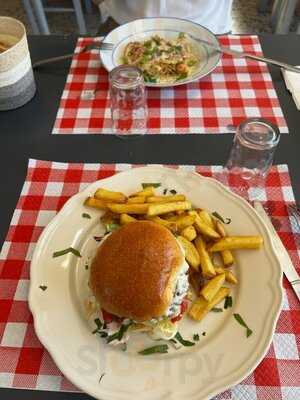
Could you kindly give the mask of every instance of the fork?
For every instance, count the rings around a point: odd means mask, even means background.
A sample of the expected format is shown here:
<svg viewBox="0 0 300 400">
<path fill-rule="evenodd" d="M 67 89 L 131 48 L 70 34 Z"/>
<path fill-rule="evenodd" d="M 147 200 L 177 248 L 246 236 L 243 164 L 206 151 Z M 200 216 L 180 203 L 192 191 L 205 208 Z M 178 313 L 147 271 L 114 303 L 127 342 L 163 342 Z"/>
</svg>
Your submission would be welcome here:
<svg viewBox="0 0 300 400">
<path fill-rule="evenodd" d="M 98 43 L 92 43 L 87 45 L 78 53 L 71 53 L 63 55 L 64 56 L 53 57 L 45 59 L 35 62 L 32 66 L 34 69 L 43 65 L 51 63 L 58 61 L 60 61 L 71 58 L 75 55 L 84 53 L 89 51 L 95 49 L 106 51 L 110 51 L 113 49 L 114 45 L 111 43 L 100 42 Z"/>
<path fill-rule="evenodd" d="M 269 58 L 259 56 L 252 54 L 234 50 L 230 48 L 222 46 L 219 44 L 215 44 L 210 42 L 203 39 L 201 39 L 190 34 L 189 35 L 192 39 L 209 47 L 210 47 L 216 51 L 221 53 L 228 54 L 234 57 L 244 58 L 248 58 L 268 64 L 274 65 L 293 72 L 300 73 L 300 68 L 298 68 L 292 65 L 276 60 Z"/>
</svg>

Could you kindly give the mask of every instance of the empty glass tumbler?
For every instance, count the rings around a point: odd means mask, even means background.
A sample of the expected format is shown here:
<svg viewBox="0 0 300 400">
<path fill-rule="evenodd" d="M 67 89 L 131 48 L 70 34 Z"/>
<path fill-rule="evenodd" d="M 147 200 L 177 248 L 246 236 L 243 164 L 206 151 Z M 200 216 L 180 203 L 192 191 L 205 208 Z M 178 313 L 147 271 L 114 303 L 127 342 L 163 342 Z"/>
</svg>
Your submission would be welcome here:
<svg viewBox="0 0 300 400">
<path fill-rule="evenodd" d="M 265 179 L 272 164 L 275 151 L 280 138 L 280 133 L 278 128 L 266 120 L 258 118 L 251 118 L 240 124 L 235 134 L 233 146 L 231 150 L 230 156 L 224 168 L 223 177 L 223 181 L 235 191 L 244 197 L 247 197 L 250 188 L 259 196 L 259 192 L 264 185 Z"/>
<path fill-rule="evenodd" d="M 147 117 L 146 90 L 142 73 L 137 67 L 126 65 L 122 65 L 113 69 L 109 74 L 111 110 L 112 126 L 115 133 L 119 135 L 122 134 L 142 134 L 146 133 L 147 125 Z"/>
</svg>

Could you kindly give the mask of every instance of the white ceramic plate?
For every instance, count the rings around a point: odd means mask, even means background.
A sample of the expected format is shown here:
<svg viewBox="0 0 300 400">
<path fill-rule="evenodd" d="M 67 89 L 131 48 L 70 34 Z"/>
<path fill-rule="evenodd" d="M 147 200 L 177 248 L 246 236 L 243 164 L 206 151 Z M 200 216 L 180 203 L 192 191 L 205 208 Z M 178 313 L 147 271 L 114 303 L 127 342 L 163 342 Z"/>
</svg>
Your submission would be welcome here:
<svg viewBox="0 0 300 400">
<path fill-rule="evenodd" d="M 265 226 L 254 209 L 215 180 L 201 176 L 184 169 L 176 170 L 157 166 L 132 169 L 92 184 L 69 200 L 43 232 L 36 247 L 31 265 L 31 280 L 29 296 L 29 305 L 34 317 L 35 330 L 40 340 L 48 350 L 63 374 L 79 388 L 98 399 L 107 400 L 131 400 L 135 398 L 156 400 L 207 399 L 239 382 L 257 366 L 269 347 L 280 309 L 282 296 L 281 281 L 281 270 Z M 145 334 L 132 335 L 127 352 L 104 344 L 101 339 L 91 334 L 93 328 L 87 320 L 84 308 L 84 300 L 88 294 L 87 280 L 89 272 L 84 266 L 89 264 L 98 244 L 92 237 L 104 232 L 99 220 L 100 211 L 83 207 L 84 199 L 99 187 L 122 191 L 128 195 L 140 189 L 142 182 L 160 182 L 163 188 L 173 189 L 185 194 L 195 206 L 218 212 L 233 220 L 228 227 L 229 234 L 251 235 L 260 234 L 264 239 L 264 247 L 258 251 L 245 250 L 236 252 L 236 273 L 240 283 L 233 290 L 233 308 L 220 313 L 211 313 L 199 324 L 185 317 L 180 324 L 180 331 L 185 338 L 191 339 L 194 333 L 200 333 L 200 340 L 195 346 L 178 350 L 170 349 L 170 354 L 142 356 L 136 353 L 151 343 Z M 53 252 L 70 246 L 80 250 L 82 259 L 70 254 L 52 259 Z M 241 315 L 253 331 L 253 335 L 246 339 L 245 330 L 232 317 L 233 312 Z M 83 212 L 88 212 L 92 218 L 88 219 L 82 217 Z M 39 285 L 47 285 L 47 291 L 40 290 Z M 104 374 L 99 384 L 99 377 Z"/>
<path fill-rule="evenodd" d="M 191 34 L 193 37 L 203 39 L 212 43 L 218 45 L 218 41 L 216 37 L 212 32 L 198 24 L 183 19 L 173 18 L 144 18 L 124 24 L 116 28 L 112 31 L 104 38 L 104 42 L 111 43 L 115 45 L 112 51 L 100 51 L 101 62 L 109 72 L 115 67 L 122 64 L 122 56 L 126 45 L 132 41 L 144 41 L 154 35 L 158 35 L 165 38 L 170 39 L 176 38 L 180 32 Z M 207 75 L 214 70 L 220 59 L 220 54 L 209 48 L 197 42 L 190 39 L 193 43 L 195 48 L 199 55 L 200 61 L 199 66 L 194 73 L 185 79 L 172 83 L 151 83 L 147 82 L 145 86 L 164 87 L 175 86 L 188 83 L 199 79 Z"/>
</svg>

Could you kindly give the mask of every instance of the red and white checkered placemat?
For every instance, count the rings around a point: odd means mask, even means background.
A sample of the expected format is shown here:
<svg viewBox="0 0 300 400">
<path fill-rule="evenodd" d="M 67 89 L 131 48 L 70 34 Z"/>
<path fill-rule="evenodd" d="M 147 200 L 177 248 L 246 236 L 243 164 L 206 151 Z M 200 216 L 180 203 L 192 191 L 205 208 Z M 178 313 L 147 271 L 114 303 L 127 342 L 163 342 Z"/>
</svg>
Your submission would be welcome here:
<svg viewBox="0 0 300 400">
<path fill-rule="evenodd" d="M 70 197 L 96 180 L 114 175 L 117 172 L 133 167 L 128 164 L 77 164 L 30 160 L 27 176 L 0 255 L 0 387 L 38 389 L 58 391 L 78 391 L 60 372 L 35 335 L 32 317 L 28 308 L 27 297 L 28 293 L 30 260 L 39 236 L 44 228 Z M 217 396 L 218 400 L 232 399 L 247 400 L 294 400 L 300 398 L 300 305 L 289 283 L 284 278 L 284 302 L 271 347 L 263 360 L 253 373 L 242 382 L 231 389 Z M 297 227 L 292 224 L 293 220 L 288 217 L 286 203 L 295 201 L 286 164 L 271 168 L 264 194 L 278 230 L 296 268 L 300 271 L 300 231 L 296 232 Z M 196 171 L 204 175 L 218 177 L 222 167 L 179 166 L 189 170 Z"/>
<path fill-rule="evenodd" d="M 254 117 L 263 117 L 277 125 L 282 133 L 289 132 L 273 85 L 271 76 L 266 65 L 255 61 L 223 55 L 221 62 L 212 74 L 196 82 L 171 88 L 148 88 L 148 100 L 149 116 L 147 133 L 154 134 L 195 133 L 227 133 L 247 118 Z M 61 101 L 52 134 L 112 134 L 108 88 L 108 75 L 105 69 L 101 67 L 98 52 L 94 51 L 74 56 Z M 221 43 L 234 49 L 257 54 L 262 54 L 262 50 L 257 36 L 231 36 L 220 37 Z M 80 38 L 77 43 L 75 53 L 79 52 L 84 46 L 96 39 Z M 97 93 L 93 99 L 83 99 L 85 91 L 92 91 L 96 89 Z"/>
</svg>

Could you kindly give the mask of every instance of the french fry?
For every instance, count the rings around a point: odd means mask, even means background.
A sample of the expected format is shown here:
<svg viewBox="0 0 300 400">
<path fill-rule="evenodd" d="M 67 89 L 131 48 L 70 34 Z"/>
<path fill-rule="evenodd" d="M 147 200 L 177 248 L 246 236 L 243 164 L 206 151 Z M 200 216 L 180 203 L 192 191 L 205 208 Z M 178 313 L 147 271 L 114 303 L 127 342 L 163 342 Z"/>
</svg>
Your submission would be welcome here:
<svg viewBox="0 0 300 400">
<path fill-rule="evenodd" d="M 120 215 L 120 223 L 121 225 L 125 225 L 129 223 L 137 221 L 137 219 L 125 213 Z"/>
<path fill-rule="evenodd" d="M 236 277 L 231 271 L 227 270 L 225 272 L 225 278 L 226 282 L 227 282 L 231 284 L 237 284 L 238 282 L 237 278 Z"/>
<path fill-rule="evenodd" d="M 155 203 L 149 204 L 148 212 L 148 216 L 152 216 L 159 215 L 178 210 L 187 210 L 191 209 L 191 203 L 188 201 L 184 201 L 182 202 L 161 203 Z"/>
<path fill-rule="evenodd" d="M 135 196 L 133 197 L 129 197 L 127 201 L 127 204 L 138 204 L 145 203 L 146 198 L 144 197 L 146 196 Z"/>
<path fill-rule="evenodd" d="M 186 215 L 182 215 L 180 216 L 171 217 L 169 220 L 176 222 L 177 227 L 179 231 L 185 228 L 194 224 L 196 216 Z"/>
<path fill-rule="evenodd" d="M 263 238 L 260 236 L 233 236 L 229 237 L 230 236 L 223 238 L 218 241 L 211 246 L 209 250 L 211 252 L 217 252 L 225 250 L 242 249 L 256 249 L 260 248 L 263 243 Z"/>
<path fill-rule="evenodd" d="M 207 313 L 209 312 L 208 308 L 209 304 L 209 302 L 202 297 L 204 296 L 200 296 L 193 302 L 188 312 L 189 317 L 196 321 L 199 321 L 204 318 Z"/>
<path fill-rule="evenodd" d="M 180 232 L 181 235 L 191 242 L 192 241 L 196 238 L 197 234 L 195 228 L 193 226 L 189 226 L 185 228 Z"/>
<path fill-rule="evenodd" d="M 186 199 L 187 198 L 183 195 L 177 194 L 179 195 L 161 196 L 151 196 L 147 197 L 147 202 L 150 203 L 165 203 L 172 202 L 185 201 Z"/>
<path fill-rule="evenodd" d="M 109 202 L 113 202 L 122 203 L 126 202 L 127 198 L 124 194 L 120 192 L 116 192 L 108 190 L 101 188 L 100 188 L 95 192 L 94 197 L 97 199 L 103 200 Z"/>
<path fill-rule="evenodd" d="M 234 258 L 232 252 L 229 250 L 223 250 L 225 251 L 221 251 L 221 255 L 223 262 L 224 265 L 227 266 L 231 266 L 234 262 Z M 216 230 L 220 235 L 221 237 L 225 237 L 228 236 L 225 228 L 223 224 L 218 220 L 216 219 L 214 220 L 215 224 Z"/>
<path fill-rule="evenodd" d="M 194 291 L 196 294 L 198 296 L 202 287 L 204 283 L 204 279 L 201 273 L 200 275 L 199 272 L 194 270 L 195 269 L 190 269 L 189 272 L 189 282 L 194 290 Z"/>
<path fill-rule="evenodd" d="M 96 208 L 102 210 L 108 209 L 107 208 L 107 203 L 105 201 L 98 199 L 97 199 L 93 197 L 89 197 L 84 201 L 84 205 L 89 207 Z"/>
<path fill-rule="evenodd" d="M 111 203 L 107 203 L 107 208 L 114 212 L 114 213 L 121 214 L 146 214 L 148 210 L 149 205 L 147 204 L 127 204 Z"/>
<path fill-rule="evenodd" d="M 236 277 L 230 270 L 226 270 L 221 267 L 216 267 L 215 265 L 215 270 L 218 275 L 223 274 L 225 274 L 225 278 L 226 282 L 227 282 L 231 284 L 237 284 L 238 282 L 238 281 Z"/>
<path fill-rule="evenodd" d="M 215 269 L 209 254 L 206 249 L 205 244 L 201 236 L 200 235 L 195 239 L 194 243 L 200 257 L 200 263 L 203 276 L 209 278 L 214 277 L 216 274 Z"/>
<path fill-rule="evenodd" d="M 190 210 L 189 215 L 193 215 L 195 216 L 195 220 L 194 224 L 197 231 L 202 234 L 209 238 L 216 239 L 220 238 L 220 235 L 213 229 L 209 226 L 205 224 L 196 211 L 191 211 Z"/>
<path fill-rule="evenodd" d="M 223 274 L 225 273 L 225 269 L 219 266 L 214 265 L 215 270 L 216 274 L 220 275 L 218 274 Z"/>
<path fill-rule="evenodd" d="M 232 252 L 229 250 L 224 250 L 220 252 L 224 266 L 229 267 L 227 266 L 231 266 L 234 262 L 234 258 Z"/>
<path fill-rule="evenodd" d="M 154 196 L 155 194 L 155 192 L 154 187 L 150 186 L 148 187 L 147 187 L 141 191 L 137 192 L 130 196 L 131 197 L 142 196 L 146 197 L 150 196 Z"/>
<path fill-rule="evenodd" d="M 198 212 L 198 213 L 200 217 L 206 225 L 208 225 L 210 228 L 215 229 L 213 220 L 210 214 L 205 210 L 202 210 Z"/>
<path fill-rule="evenodd" d="M 186 296 L 187 300 L 193 301 L 195 296 L 192 289 L 189 289 L 187 292 Z"/>
<path fill-rule="evenodd" d="M 200 257 L 198 252 L 194 245 L 192 243 L 182 236 L 178 236 L 177 239 L 180 243 L 184 249 L 185 253 L 185 257 L 189 265 L 196 270 L 200 269 L 199 268 L 200 262 Z"/>
<path fill-rule="evenodd" d="M 227 235 L 225 229 L 223 225 L 219 220 L 215 220 L 215 229 L 219 234 L 222 237 L 226 237 Z"/>
<path fill-rule="evenodd" d="M 146 217 L 148 221 L 149 220 L 152 221 L 166 227 L 168 229 L 172 231 L 172 232 L 176 232 L 177 231 L 177 227 L 176 223 L 171 221 L 165 220 L 161 218 L 158 216 L 154 216 L 152 217 Z"/>
<path fill-rule="evenodd" d="M 209 302 L 203 298 L 205 297 L 201 296 L 195 300 L 188 312 L 188 315 L 193 319 L 197 321 L 198 321 L 202 320 L 213 307 L 222 301 L 225 297 L 229 295 L 230 291 L 230 289 L 226 287 L 221 287 L 219 290 L 210 302 Z"/>
<path fill-rule="evenodd" d="M 174 223 L 170 221 L 164 219 L 158 216 L 146 216 L 146 219 L 157 223 L 159 224 L 167 227 L 168 226 L 171 224 L 175 224 L 175 221 Z"/>
<path fill-rule="evenodd" d="M 207 282 L 205 286 L 201 289 L 200 294 L 209 302 L 210 302 L 222 286 L 225 280 L 225 273 L 223 273 L 216 276 Z"/>
</svg>

